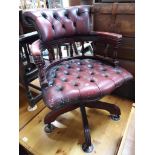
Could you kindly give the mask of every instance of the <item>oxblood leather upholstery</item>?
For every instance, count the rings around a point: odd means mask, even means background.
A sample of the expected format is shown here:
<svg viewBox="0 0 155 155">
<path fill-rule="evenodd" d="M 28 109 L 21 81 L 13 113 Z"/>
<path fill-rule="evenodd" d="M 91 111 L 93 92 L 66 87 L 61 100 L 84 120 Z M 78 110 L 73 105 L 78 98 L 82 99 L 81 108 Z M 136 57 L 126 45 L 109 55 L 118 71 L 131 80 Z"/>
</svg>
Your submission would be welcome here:
<svg viewBox="0 0 155 155">
<path fill-rule="evenodd" d="M 98 60 L 88 59 L 75 59 L 71 60 L 65 61 L 59 64 L 48 69 L 46 73 L 46 77 L 48 82 L 48 87 L 46 87 L 43 91 L 44 100 L 48 107 L 54 109 L 61 108 L 65 105 L 74 104 L 79 102 L 80 101 L 85 101 L 85 102 L 99 99 L 103 96 L 110 93 L 116 88 L 123 84 L 126 81 L 132 78 L 131 74 L 127 72 L 127 71 L 120 67 L 116 69 L 111 66 L 105 64 Z"/>
<path fill-rule="evenodd" d="M 54 109 L 58 109 L 70 104 L 75 104 L 99 99 L 103 96 L 112 92 L 116 88 L 122 85 L 123 83 L 132 78 L 132 75 L 124 69 L 120 67 L 116 67 L 109 65 L 103 61 L 93 56 L 88 58 L 83 55 L 77 59 L 73 58 L 67 60 L 61 61 L 47 67 L 42 57 L 42 46 L 44 46 L 55 41 L 55 44 L 61 43 L 58 40 L 63 38 L 67 41 L 74 41 L 77 36 L 81 37 L 81 41 L 83 36 L 92 37 L 96 38 L 99 37 L 101 41 L 114 45 L 114 50 L 117 49 L 122 36 L 118 34 L 111 33 L 105 32 L 91 32 L 90 13 L 90 6 L 77 6 L 66 9 L 33 11 L 29 11 L 24 13 L 24 17 L 28 24 L 34 24 L 35 27 L 40 35 L 40 39 L 33 43 L 31 50 L 34 57 L 35 62 L 39 69 L 40 82 L 42 87 L 43 97 L 45 103 L 49 108 Z"/>
<path fill-rule="evenodd" d="M 88 6 L 80 6 L 76 7 L 71 7 L 68 9 L 46 10 L 48 9 L 44 10 L 33 11 L 29 12 L 29 11 L 24 13 L 25 18 L 31 23 L 32 20 L 35 24 L 36 30 L 37 28 L 39 35 L 40 33 L 41 40 L 45 42 L 48 41 L 58 38 L 62 37 L 78 35 L 82 34 L 88 34 L 90 31 L 90 16 L 89 18 L 90 11 L 90 7 Z M 28 18 L 31 17 L 30 19 Z"/>
<path fill-rule="evenodd" d="M 24 15 L 28 24 L 33 24 L 36 28 L 40 36 L 40 40 L 35 41 L 32 45 L 31 50 L 36 65 L 38 65 L 40 82 L 42 90 L 43 99 L 46 105 L 52 110 L 45 116 L 44 121 L 46 125 L 44 129 L 47 134 L 51 132 L 53 128 L 51 122 L 55 121 L 58 116 L 64 113 L 80 107 L 84 129 L 85 142 L 81 145 L 84 152 L 92 152 L 93 148 L 91 141 L 90 132 L 85 107 L 102 109 L 110 112 L 110 115 L 113 120 L 119 120 L 121 113 L 120 109 L 116 105 L 98 101 L 103 96 L 110 93 L 124 83 L 132 78 L 132 75 L 127 71 L 119 66 L 117 59 L 117 50 L 121 41 L 122 35 L 105 32 L 92 32 L 91 27 L 90 18 L 91 14 L 89 6 L 77 6 L 72 8 L 53 10 L 46 10 L 25 12 Z M 113 49 L 113 59 L 103 58 L 100 57 L 95 54 L 95 43 L 97 42 L 111 44 Z M 62 58 L 61 45 L 66 44 L 70 45 L 70 58 Z M 87 54 L 84 49 L 84 41 L 91 41 L 93 51 L 93 55 L 85 55 Z M 49 62 L 48 65 L 44 59 L 44 52 L 47 48 L 49 56 Z M 81 50 L 80 55 L 76 47 L 76 42 L 80 42 L 81 46 Z M 55 60 L 55 55 L 54 48 L 57 47 L 57 51 L 60 59 Z"/>
</svg>

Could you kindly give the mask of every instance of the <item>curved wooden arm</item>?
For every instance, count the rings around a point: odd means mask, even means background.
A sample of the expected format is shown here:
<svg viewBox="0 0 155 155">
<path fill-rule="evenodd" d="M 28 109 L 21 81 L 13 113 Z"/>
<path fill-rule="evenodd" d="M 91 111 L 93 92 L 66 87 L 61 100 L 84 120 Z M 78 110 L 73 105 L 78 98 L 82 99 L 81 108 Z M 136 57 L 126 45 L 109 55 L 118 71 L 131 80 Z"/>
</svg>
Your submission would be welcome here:
<svg viewBox="0 0 155 155">
<path fill-rule="evenodd" d="M 26 43 L 31 43 L 38 39 L 39 38 L 38 33 L 39 32 L 35 31 L 33 32 L 32 32 L 20 35 L 19 38 L 19 42 Z"/>
<path fill-rule="evenodd" d="M 40 48 L 41 40 L 39 39 L 37 40 L 36 41 L 32 43 L 31 48 L 31 52 L 34 57 L 39 56 L 41 56 L 41 49 Z"/>
<path fill-rule="evenodd" d="M 101 32 L 97 31 L 93 31 L 89 34 L 92 35 L 101 37 L 101 39 L 103 39 L 105 43 L 108 43 L 113 45 L 115 47 L 113 48 L 118 48 L 119 45 L 122 39 L 122 35 L 120 34 L 113 33 L 109 32 Z"/>
<path fill-rule="evenodd" d="M 120 45 L 122 39 L 122 35 L 120 34 L 113 33 L 109 32 L 97 32 L 93 31 L 92 33 L 91 31 L 91 35 L 96 36 L 100 38 L 99 40 L 100 42 L 104 41 L 102 42 L 109 44 L 113 46 L 113 61 L 115 65 L 116 68 L 119 64 L 119 61 L 117 59 L 117 51 Z"/>
<path fill-rule="evenodd" d="M 42 55 L 41 46 L 41 40 L 36 40 L 33 44 L 32 42 L 31 48 L 31 52 L 34 59 L 34 61 L 37 67 L 38 67 L 40 80 L 41 83 L 44 83 L 45 79 L 45 62 Z"/>
</svg>

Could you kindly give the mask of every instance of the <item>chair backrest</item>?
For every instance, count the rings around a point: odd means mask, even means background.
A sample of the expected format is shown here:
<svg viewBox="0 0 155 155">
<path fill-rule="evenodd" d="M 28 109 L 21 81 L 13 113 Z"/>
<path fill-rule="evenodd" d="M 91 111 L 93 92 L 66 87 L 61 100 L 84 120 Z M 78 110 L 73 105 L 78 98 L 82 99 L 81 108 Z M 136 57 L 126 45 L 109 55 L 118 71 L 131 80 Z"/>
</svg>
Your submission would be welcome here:
<svg viewBox="0 0 155 155">
<path fill-rule="evenodd" d="M 90 17 L 90 6 L 86 5 L 82 6 L 76 6 L 67 8 L 57 9 L 49 9 L 26 11 L 24 12 L 24 16 L 25 20 L 27 23 L 32 25 L 32 22 L 39 34 L 40 38 L 42 41 L 43 42 L 48 42 L 53 40 L 56 39 L 64 37 L 71 37 L 75 35 L 84 35 L 89 34 L 90 30 L 91 30 Z"/>
<path fill-rule="evenodd" d="M 67 8 L 57 9 L 48 9 L 30 10 L 23 13 L 24 18 L 28 25 L 35 26 L 35 29 L 39 32 L 40 39 L 34 42 L 31 47 L 31 51 L 34 58 L 35 63 L 39 69 L 39 75 L 41 83 L 46 83 L 46 72 L 50 67 L 55 65 L 61 62 L 66 60 L 80 58 L 80 59 L 87 58 L 102 59 L 95 54 L 95 42 L 101 42 L 105 44 L 111 44 L 114 50 L 114 56 L 112 60 L 104 59 L 104 62 L 110 63 L 115 66 L 119 63 L 116 58 L 117 54 L 117 49 L 119 46 L 122 36 L 117 34 L 105 32 L 96 32 L 92 31 L 91 26 L 91 6 L 87 5 L 83 5 L 81 6 L 76 6 Z M 67 58 L 63 58 L 64 51 L 61 50 L 61 46 L 65 45 L 67 49 Z M 91 44 L 92 52 L 90 50 L 86 52 L 88 48 L 84 47 L 86 42 Z M 49 57 L 45 60 L 46 51 Z M 57 50 L 54 49 L 57 48 Z M 79 43 L 81 44 L 76 44 Z M 47 64 L 46 62 L 47 59 Z"/>
</svg>

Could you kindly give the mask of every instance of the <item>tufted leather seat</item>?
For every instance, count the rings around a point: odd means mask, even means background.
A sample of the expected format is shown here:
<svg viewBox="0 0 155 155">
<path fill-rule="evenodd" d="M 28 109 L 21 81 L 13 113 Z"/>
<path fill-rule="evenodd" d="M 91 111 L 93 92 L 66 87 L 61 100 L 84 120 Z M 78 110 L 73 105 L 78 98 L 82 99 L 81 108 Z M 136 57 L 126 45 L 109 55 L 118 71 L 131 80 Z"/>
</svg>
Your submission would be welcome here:
<svg viewBox="0 0 155 155">
<path fill-rule="evenodd" d="M 107 65 L 102 62 L 98 60 L 90 59 L 72 59 L 74 60 L 64 61 L 62 62 L 57 65 L 53 66 L 48 69 L 46 73 L 46 77 L 48 82 L 48 87 L 44 88 L 43 90 L 43 94 L 44 100 L 46 104 L 49 108 L 56 109 L 61 108 L 66 105 L 70 104 L 74 104 L 79 102 L 79 99 L 82 103 L 82 100 L 86 102 L 93 100 L 97 100 L 101 98 L 103 96 L 107 94 L 109 94 L 115 89 L 121 85 L 126 81 L 132 78 L 132 75 L 124 69 L 120 67 L 116 69 L 114 67 Z"/>
<path fill-rule="evenodd" d="M 76 6 L 74 7 L 52 10 L 48 9 L 35 11 L 25 11 L 24 16 L 27 24 L 34 26 L 39 33 L 40 39 L 36 41 L 32 44 L 31 50 L 35 63 L 39 70 L 39 75 L 43 98 L 44 102 L 52 111 L 45 116 L 44 123 L 48 125 L 45 127 L 45 131 L 49 133 L 53 129 L 51 124 L 59 115 L 79 107 L 81 111 L 84 128 L 85 142 L 82 147 L 85 152 L 91 152 L 93 149 L 90 136 L 88 122 L 86 115 L 85 107 L 103 109 L 109 111 L 113 120 L 118 120 L 121 114 L 120 109 L 116 105 L 98 101 L 102 97 L 107 94 L 109 94 L 128 80 L 132 79 L 132 75 L 126 70 L 119 66 L 117 59 L 117 50 L 121 41 L 122 35 L 108 32 L 97 32 L 91 31 L 91 11 L 90 6 Z M 94 44 L 98 42 L 111 45 L 113 49 L 113 54 L 114 56 L 112 60 L 107 59 L 106 57 L 102 58 L 96 55 Z M 62 58 L 62 52 L 60 46 L 65 43 L 70 44 L 70 58 Z M 86 55 L 84 49 L 84 41 L 91 41 L 93 48 L 93 55 Z M 48 49 L 49 55 L 49 61 L 48 66 L 43 57 L 44 49 Z M 81 53 L 76 52 L 76 42 L 80 42 L 82 47 L 81 49 Z M 57 47 L 60 59 L 55 60 L 55 55 L 54 48 Z"/>
</svg>

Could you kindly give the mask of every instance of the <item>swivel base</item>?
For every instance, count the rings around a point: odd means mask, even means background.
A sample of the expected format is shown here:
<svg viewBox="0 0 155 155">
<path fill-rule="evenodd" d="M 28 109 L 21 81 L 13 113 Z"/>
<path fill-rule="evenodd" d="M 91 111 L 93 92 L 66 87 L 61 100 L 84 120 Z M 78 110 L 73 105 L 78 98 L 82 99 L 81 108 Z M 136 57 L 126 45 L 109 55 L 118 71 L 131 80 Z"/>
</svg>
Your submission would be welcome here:
<svg viewBox="0 0 155 155">
<path fill-rule="evenodd" d="M 45 125 L 44 130 L 46 133 L 50 133 L 54 130 L 55 126 L 50 123 L 50 124 Z"/>
<path fill-rule="evenodd" d="M 115 121 L 121 120 L 120 119 L 120 115 L 110 115 L 111 119 Z"/>
<path fill-rule="evenodd" d="M 87 144 L 85 143 L 83 144 L 82 145 L 82 150 L 86 153 L 91 153 L 92 152 L 94 148 L 92 144 L 89 146 L 85 145 Z"/>
</svg>

